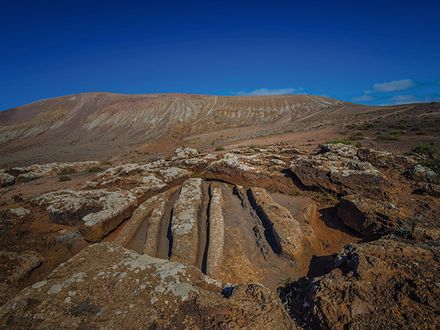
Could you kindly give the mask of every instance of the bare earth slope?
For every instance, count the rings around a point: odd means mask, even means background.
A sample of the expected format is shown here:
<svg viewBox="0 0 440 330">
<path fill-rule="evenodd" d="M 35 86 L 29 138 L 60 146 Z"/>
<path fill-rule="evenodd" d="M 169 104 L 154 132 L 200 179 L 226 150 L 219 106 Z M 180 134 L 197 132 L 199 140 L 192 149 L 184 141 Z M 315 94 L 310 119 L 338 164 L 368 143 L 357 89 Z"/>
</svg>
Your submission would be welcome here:
<svg viewBox="0 0 440 330">
<path fill-rule="evenodd" d="M 323 142 L 346 135 L 360 139 L 365 137 L 382 142 L 392 142 L 388 149 L 392 150 L 397 146 L 392 144 L 395 134 L 402 134 L 402 139 L 411 144 L 433 142 L 431 134 L 437 135 L 440 122 L 438 104 L 422 104 L 382 107 L 362 106 L 318 96 L 298 95 L 231 97 L 179 94 L 129 95 L 103 93 L 86 93 L 44 100 L 10 110 L 0 112 L 0 165 L 17 165 L 63 161 L 101 160 L 118 157 L 135 161 L 170 155 L 177 146 L 183 144 L 203 150 L 213 149 L 217 146 L 232 146 L 274 143 L 282 141 L 292 143 Z"/>
<path fill-rule="evenodd" d="M 254 128 L 262 133 L 270 127 L 287 125 L 294 128 L 311 116 L 324 115 L 326 111 L 339 109 L 344 103 L 323 97 L 303 95 L 244 97 L 225 97 L 194 95 L 123 95 L 104 93 L 89 93 L 62 97 L 40 101 L 22 107 L 0 112 L 0 151 L 4 156 L 0 163 L 43 162 L 105 158 L 119 153 L 135 146 L 141 146 L 141 152 L 172 150 L 184 139 L 208 132 L 220 132 L 225 129 L 244 128 Z M 249 133 L 235 134 L 237 140 L 247 138 Z M 159 143 L 159 148 L 154 148 L 154 142 Z M 215 143 L 214 139 L 203 142 Z"/>
</svg>

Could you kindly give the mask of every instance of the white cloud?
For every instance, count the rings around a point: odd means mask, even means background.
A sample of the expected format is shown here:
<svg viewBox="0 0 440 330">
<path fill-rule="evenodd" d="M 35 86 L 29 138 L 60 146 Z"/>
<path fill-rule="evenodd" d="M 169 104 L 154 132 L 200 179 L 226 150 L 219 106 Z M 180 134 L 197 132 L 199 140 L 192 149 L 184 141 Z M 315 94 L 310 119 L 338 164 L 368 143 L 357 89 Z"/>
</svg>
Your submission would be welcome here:
<svg viewBox="0 0 440 330">
<path fill-rule="evenodd" d="M 374 84 L 373 87 L 374 91 L 379 92 L 392 92 L 405 90 L 415 86 L 415 83 L 410 79 L 403 79 L 401 80 L 396 80 L 388 82 L 378 83 Z"/>
<path fill-rule="evenodd" d="M 417 101 L 415 96 L 413 95 L 397 95 L 390 98 L 390 103 L 395 104 L 401 104 L 412 103 Z"/>
<path fill-rule="evenodd" d="M 246 96 L 263 95 L 280 95 L 285 94 L 300 93 L 304 92 L 303 89 L 290 88 L 274 89 L 273 89 L 262 88 L 247 92 L 241 91 L 235 94 L 240 95 Z"/>
<path fill-rule="evenodd" d="M 375 98 L 370 95 L 361 95 L 363 96 L 353 97 L 351 100 L 355 102 L 370 102 L 374 100 L 374 99 Z"/>
<path fill-rule="evenodd" d="M 397 95 L 390 98 L 390 101 L 398 103 L 408 102 L 412 102 L 416 100 L 416 99 L 414 95 Z"/>
</svg>

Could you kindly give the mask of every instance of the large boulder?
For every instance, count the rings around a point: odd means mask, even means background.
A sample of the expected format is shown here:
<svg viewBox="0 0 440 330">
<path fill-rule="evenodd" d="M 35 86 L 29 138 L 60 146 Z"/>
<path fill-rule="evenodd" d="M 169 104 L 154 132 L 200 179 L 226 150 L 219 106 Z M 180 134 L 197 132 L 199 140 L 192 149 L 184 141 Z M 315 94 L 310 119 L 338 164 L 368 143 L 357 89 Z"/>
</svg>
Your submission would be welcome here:
<svg viewBox="0 0 440 330">
<path fill-rule="evenodd" d="M 192 267 L 136 253 L 108 243 L 102 243 L 89 246 L 71 259 L 58 267 L 44 280 L 26 288 L 0 308 L 0 324 L 8 328 L 95 328 L 172 329 L 244 328 L 253 329 L 292 329 L 294 325 L 281 304 L 276 294 L 258 285 L 246 285 L 230 288 L 222 295 L 224 285 L 205 276 L 198 270 Z"/>
<path fill-rule="evenodd" d="M 439 175 L 429 167 L 418 164 L 418 165 L 415 166 L 411 168 L 406 172 L 409 177 L 418 182 L 423 182 L 428 183 L 439 184 L 440 182 L 440 175 Z"/>
<path fill-rule="evenodd" d="M 415 165 L 417 161 L 414 157 L 395 154 L 394 153 L 361 147 L 357 151 L 356 155 L 361 161 L 370 163 L 374 166 L 378 168 L 396 169 L 403 170 Z"/>
<path fill-rule="evenodd" d="M 6 172 L 5 170 L 1 169 L 0 170 L 0 188 L 3 187 L 5 187 L 11 185 L 15 182 L 15 177 L 7 173 Z"/>
<path fill-rule="evenodd" d="M 293 317 L 304 322 L 306 328 L 339 329 L 439 329 L 440 295 L 438 264 L 439 251 L 423 245 L 382 238 L 371 242 L 346 246 L 334 260 L 334 269 L 329 273 L 311 280 L 304 279 L 287 286 L 281 290 L 282 299 Z"/>
<path fill-rule="evenodd" d="M 385 200 L 374 200 L 360 194 L 355 195 L 348 195 L 341 198 L 337 211 L 338 215 L 347 227 L 351 228 L 365 237 L 372 238 L 385 234 L 395 225 L 399 218 L 399 211 L 393 203 Z"/>
<path fill-rule="evenodd" d="M 290 169 L 305 186 L 312 187 L 319 187 L 342 194 L 349 194 L 361 191 L 372 196 L 378 195 L 383 195 L 384 191 L 391 185 L 387 178 L 369 162 L 361 161 L 357 156 L 357 148 L 341 144 L 329 144 L 320 146 L 316 154 L 312 155 L 298 155 L 293 158 L 290 165 Z"/>
<path fill-rule="evenodd" d="M 266 231 L 268 240 L 275 253 L 281 254 L 293 260 L 299 269 L 305 269 L 307 266 L 312 256 L 310 244 L 298 220 L 294 218 L 288 209 L 275 202 L 267 191 L 263 188 L 252 187 L 249 191 L 249 197 L 258 214 L 262 221 Z"/>
<path fill-rule="evenodd" d="M 181 146 L 180 146 L 174 152 L 177 158 L 180 159 L 190 158 L 197 157 L 199 154 L 197 150 L 197 149 Z"/>
<path fill-rule="evenodd" d="M 246 148 L 238 149 L 219 155 L 217 160 L 212 161 L 203 173 L 204 178 L 215 179 L 235 184 L 246 186 L 251 186 L 258 182 L 260 186 L 270 190 L 283 191 L 292 191 L 293 185 L 291 179 L 285 175 L 283 171 L 287 169 L 287 164 L 290 160 L 290 156 L 289 151 L 274 147 L 265 149 L 258 149 L 254 147 L 253 149 Z"/>
<path fill-rule="evenodd" d="M 77 191 L 71 190 L 63 190 L 47 193 L 32 200 L 35 204 L 46 207 L 50 217 L 54 222 L 73 225 L 77 226 L 87 241 L 99 241 L 107 234 L 118 226 L 121 222 L 129 217 L 134 209 L 137 205 L 137 200 L 135 196 L 129 192 L 123 191 L 111 191 L 100 189 L 96 190 Z"/>
</svg>

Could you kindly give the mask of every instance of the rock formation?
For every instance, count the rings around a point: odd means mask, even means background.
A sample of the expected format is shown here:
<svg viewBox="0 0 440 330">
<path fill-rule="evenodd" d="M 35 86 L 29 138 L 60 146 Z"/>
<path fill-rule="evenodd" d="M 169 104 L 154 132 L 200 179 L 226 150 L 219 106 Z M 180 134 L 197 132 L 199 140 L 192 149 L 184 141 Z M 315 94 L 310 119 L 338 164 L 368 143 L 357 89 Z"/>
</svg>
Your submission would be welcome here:
<svg viewBox="0 0 440 330">
<path fill-rule="evenodd" d="M 5 328 L 178 328 L 327 329 L 406 328 L 439 328 L 439 239 L 438 212 L 440 205 L 436 168 L 421 157 L 398 155 L 365 147 L 335 143 L 319 145 L 315 150 L 294 148 L 284 144 L 245 147 L 204 153 L 191 148 L 180 147 L 169 157 L 147 161 L 105 164 L 97 173 L 87 170 L 93 162 L 31 165 L 25 168 L 9 167 L 1 170 L 0 239 L 0 324 Z M 72 172 L 70 182 L 59 179 L 65 172 Z"/>
</svg>

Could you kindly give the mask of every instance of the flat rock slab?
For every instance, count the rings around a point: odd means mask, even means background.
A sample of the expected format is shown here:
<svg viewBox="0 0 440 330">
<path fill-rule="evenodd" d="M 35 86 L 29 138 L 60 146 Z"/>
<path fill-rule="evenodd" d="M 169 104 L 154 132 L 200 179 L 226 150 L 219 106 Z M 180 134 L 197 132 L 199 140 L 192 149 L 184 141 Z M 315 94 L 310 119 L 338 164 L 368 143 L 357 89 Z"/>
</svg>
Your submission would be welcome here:
<svg viewBox="0 0 440 330">
<path fill-rule="evenodd" d="M 224 285 L 207 277 L 195 268 L 177 263 L 142 255 L 108 243 L 101 243 L 89 246 L 71 259 L 58 267 L 44 280 L 22 290 L 18 295 L 0 307 L 0 325 L 9 328 L 80 328 L 85 326 L 89 328 L 110 328 L 119 329 L 129 327 L 135 329 L 160 328 L 172 328 L 199 329 L 212 328 L 293 329 L 292 322 L 283 308 L 276 294 L 258 285 L 248 285 L 235 287 L 228 299 L 221 294 Z"/>
<path fill-rule="evenodd" d="M 146 233 L 146 237 L 145 244 L 143 250 L 143 254 L 147 254 L 156 258 L 159 245 L 161 224 L 163 218 L 166 211 L 166 206 L 171 191 L 167 191 L 167 192 L 154 196 L 155 198 L 154 204 L 148 219 L 148 228 Z"/>
<path fill-rule="evenodd" d="M 197 260 L 198 240 L 198 225 L 197 225 L 199 209 L 202 203 L 202 179 L 198 178 L 192 178 L 185 181 L 182 186 L 178 199 L 175 204 L 171 221 L 172 241 L 172 245 L 171 260 L 186 263 L 184 264 L 195 265 Z"/>
<path fill-rule="evenodd" d="M 333 145 L 321 145 L 315 155 L 298 155 L 293 158 L 290 165 L 291 170 L 305 186 L 314 187 L 320 187 L 340 193 L 349 194 L 355 192 L 361 192 L 368 193 L 372 195 L 381 195 L 383 191 L 390 187 L 390 183 L 385 176 L 370 163 L 366 161 L 361 161 L 357 156 L 357 148 L 341 144 L 335 144 Z"/>
<path fill-rule="evenodd" d="M 29 166 L 23 167 L 14 167 L 9 170 L 16 174 L 16 183 L 24 182 L 28 182 L 42 177 L 54 175 L 63 174 L 62 170 L 68 168 L 70 171 L 79 172 L 87 170 L 90 167 L 100 165 L 100 163 L 95 161 L 88 161 L 84 162 L 58 163 L 38 164 L 34 164 Z"/>
<path fill-rule="evenodd" d="M 107 234 L 118 226 L 121 222 L 129 217 L 137 204 L 137 198 L 132 194 L 125 191 L 110 191 L 109 190 L 89 190 L 83 191 L 63 190 L 47 193 L 33 200 L 35 204 L 46 207 L 49 214 L 53 221 L 59 223 L 77 226 L 86 240 L 93 241 L 99 241 Z"/>
<path fill-rule="evenodd" d="M 223 256 L 224 242 L 224 220 L 222 206 L 223 208 L 223 199 L 221 185 L 217 183 L 212 183 L 210 186 L 210 198 L 211 196 L 209 207 L 209 242 L 206 268 L 206 272 L 209 276 L 214 273 Z"/>
<path fill-rule="evenodd" d="M 137 207 L 130 217 L 131 218 L 127 220 L 117 238 L 116 237 L 112 244 L 122 245 L 120 246 L 126 247 L 136 234 L 139 228 L 146 219 L 151 213 L 161 194 L 158 194 L 148 199 Z"/>
<path fill-rule="evenodd" d="M 120 165 L 109 168 L 105 171 L 96 175 L 94 179 L 88 183 L 89 187 L 103 187 L 116 184 L 135 185 L 153 191 L 159 190 L 167 184 L 179 179 L 187 178 L 192 174 L 189 170 L 174 166 L 169 162 L 162 160 L 151 162 L 152 163 L 142 164 L 132 163 Z"/>
<path fill-rule="evenodd" d="M 275 253 L 281 253 L 291 258 L 298 264 L 302 264 L 305 252 L 310 249 L 310 244 L 306 238 L 299 223 L 291 214 L 288 209 L 275 202 L 267 191 L 263 188 L 252 187 L 250 190 L 250 199 L 256 209 L 258 214 L 262 221 L 267 233 L 266 236 Z"/>
</svg>

